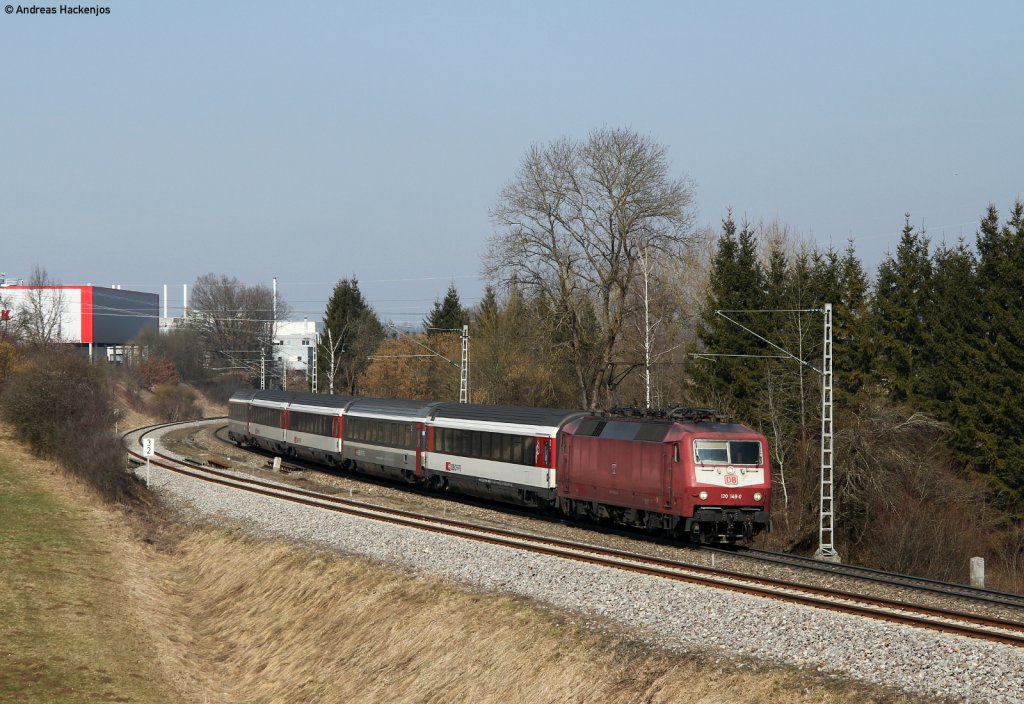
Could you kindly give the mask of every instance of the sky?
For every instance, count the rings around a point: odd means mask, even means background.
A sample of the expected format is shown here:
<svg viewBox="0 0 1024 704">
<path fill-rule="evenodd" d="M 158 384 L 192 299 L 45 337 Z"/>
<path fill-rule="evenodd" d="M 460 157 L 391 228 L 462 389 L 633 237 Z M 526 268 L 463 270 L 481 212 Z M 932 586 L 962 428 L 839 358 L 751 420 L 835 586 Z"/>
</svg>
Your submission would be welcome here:
<svg viewBox="0 0 1024 704">
<path fill-rule="evenodd" d="M 39 265 L 58 283 L 109 285 L 159 293 L 169 284 L 170 314 L 181 310 L 182 286 L 209 272 L 269 286 L 274 278 L 295 319 L 319 320 L 335 282 L 353 276 L 382 319 L 417 325 L 452 282 L 468 306 L 482 297 L 481 253 L 495 230 L 489 215 L 501 188 L 513 178 L 529 145 L 581 138 L 600 127 L 628 127 L 666 146 L 673 174 L 694 180 L 698 226 L 716 228 L 730 208 L 738 219 L 779 220 L 810 241 L 843 249 L 849 237 L 870 273 L 898 243 L 905 212 L 936 241 L 972 240 L 989 202 L 1005 213 L 1024 190 L 1024 56 L 1018 34 L 1024 18 L 1022 2 L 486 2 L 223 2 L 101 0 L 102 15 L 50 14 L 19 13 L 32 5 L 10 4 L 0 20 L 0 272 L 25 279 Z"/>
</svg>

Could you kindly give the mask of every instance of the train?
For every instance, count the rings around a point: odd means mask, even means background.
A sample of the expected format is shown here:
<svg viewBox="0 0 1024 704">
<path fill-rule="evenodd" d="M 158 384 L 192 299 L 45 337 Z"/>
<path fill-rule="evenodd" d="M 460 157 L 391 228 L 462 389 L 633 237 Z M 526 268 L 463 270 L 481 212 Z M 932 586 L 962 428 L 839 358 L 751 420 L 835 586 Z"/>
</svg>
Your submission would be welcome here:
<svg viewBox="0 0 1024 704">
<path fill-rule="evenodd" d="M 248 389 L 236 392 L 229 400 L 228 429 L 230 441 L 352 472 L 402 481 L 432 491 L 448 491 L 559 514 L 569 519 L 614 524 L 706 543 L 745 543 L 770 527 L 771 471 L 766 437 L 740 424 L 728 422 L 707 409 L 674 408 L 654 414 L 636 414 L 320 394 Z"/>
</svg>

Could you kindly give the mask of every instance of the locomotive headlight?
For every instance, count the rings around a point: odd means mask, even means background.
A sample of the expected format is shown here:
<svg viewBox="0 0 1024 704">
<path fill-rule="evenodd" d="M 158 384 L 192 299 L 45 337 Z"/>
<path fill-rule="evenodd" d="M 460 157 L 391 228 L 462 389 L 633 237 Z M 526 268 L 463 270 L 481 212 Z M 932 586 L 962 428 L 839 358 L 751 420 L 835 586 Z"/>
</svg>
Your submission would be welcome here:
<svg viewBox="0 0 1024 704">
<path fill-rule="evenodd" d="M 706 491 L 701 491 L 698 495 L 699 499 L 703 501 L 708 499 L 708 492 Z"/>
<path fill-rule="evenodd" d="M 763 496 L 762 492 L 754 492 L 753 497 L 754 501 L 761 501 L 763 497 Z"/>
</svg>

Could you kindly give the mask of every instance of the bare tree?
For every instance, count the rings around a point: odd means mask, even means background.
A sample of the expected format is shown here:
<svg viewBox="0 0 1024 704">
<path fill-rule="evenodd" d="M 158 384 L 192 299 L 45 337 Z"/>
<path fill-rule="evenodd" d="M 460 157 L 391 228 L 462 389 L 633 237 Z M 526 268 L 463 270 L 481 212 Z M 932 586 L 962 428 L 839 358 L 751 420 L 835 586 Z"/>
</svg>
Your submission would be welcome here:
<svg viewBox="0 0 1024 704">
<path fill-rule="evenodd" d="M 639 308 L 634 317 L 634 327 L 639 337 L 639 345 L 643 358 L 643 380 L 645 403 L 648 408 L 658 405 L 664 405 L 664 399 L 654 397 L 654 366 L 661 363 L 666 357 L 683 346 L 680 326 L 671 324 L 680 320 L 680 311 L 676 302 L 668 290 L 670 286 L 669 281 L 677 279 L 678 270 L 680 261 L 664 261 L 665 257 L 658 257 L 642 244 L 638 251 L 638 261 L 639 275 L 635 285 L 635 294 L 639 303 Z"/>
<path fill-rule="evenodd" d="M 27 283 L 28 288 L 15 315 L 15 324 L 19 335 L 31 344 L 44 344 L 61 341 L 63 336 L 62 325 L 67 306 L 64 291 L 50 276 L 45 268 L 35 266 Z"/>
<path fill-rule="evenodd" d="M 581 402 L 589 408 L 598 405 L 623 326 L 637 299 L 632 293 L 642 251 L 678 258 L 691 239 L 693 187 L 688 179 L 670 177 L 665 147 L 628 129 L 598 129 L 581 143 L 562 139 L 544 147 L 535 144 L 527 151 L 517 177 L 503 189 L 491 214 L 498 229 L 484 262 L 488 276 L 505 283 L 515 280 L 551 301 L 560 335 L 570 350 Z M 587 316 L 593 316 L 597 327 L 587 325 Z"/>
<path fill-rule="evenodd" d="M 235 278 L 210 273 L 199 277 L 194 284 L 187 326 L 197 334 L 211 365 L 215 367 L 241 367 L 251 372 L 259 370 L 260 351 L 268 351 L 273 341 L 275 317 L 275 304 L 273 291 L 265 285 L 244 285 Z M 287 304 L 279 297 L 276 303 L 276 320 L 286 319 L 289 312 Z"/>
<path fill-rule="evenodd" d="M 324 358 L 321 364 L 323 366 L 327 393 L 335 393 L 337 386 L 336 381 L 339 375 L 340 355 L 344 342 L 343 338 L 335 339 L 333 329 L 327 327 L 321 337 L 320 344 Z"/>
</svg>

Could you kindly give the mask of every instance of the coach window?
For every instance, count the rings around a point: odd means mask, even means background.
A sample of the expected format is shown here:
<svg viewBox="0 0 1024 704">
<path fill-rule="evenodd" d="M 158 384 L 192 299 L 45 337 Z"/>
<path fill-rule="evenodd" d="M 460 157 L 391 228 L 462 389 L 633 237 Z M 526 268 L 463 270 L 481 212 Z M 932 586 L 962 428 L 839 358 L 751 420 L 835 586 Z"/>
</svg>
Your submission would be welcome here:
<svg viewBox="0 0 1024 704">
<path fill-rule="evenodd" d="M 523 464 L 531 466 L 535 464 L 536 456 L 536 439 L 533 437 L 526 437 L 524 440 Z"/>
<path fill-rule="evenodd" d="M 514 435 L 512 438 L 512 462 L 519 464 L 524 464 L 524 445 L 522 436 Z"/>
</svg>

